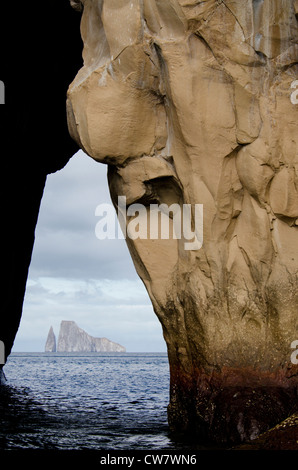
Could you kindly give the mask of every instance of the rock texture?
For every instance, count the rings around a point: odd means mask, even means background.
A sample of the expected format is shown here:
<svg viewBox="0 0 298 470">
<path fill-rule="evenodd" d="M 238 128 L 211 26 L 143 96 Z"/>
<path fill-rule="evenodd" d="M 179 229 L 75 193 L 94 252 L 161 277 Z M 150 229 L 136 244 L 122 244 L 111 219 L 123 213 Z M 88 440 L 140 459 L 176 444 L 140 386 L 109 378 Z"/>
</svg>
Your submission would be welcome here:
<svg viewBox="0 0 298 470">
<path fill-rule="evenodd" d="M 45 346 L 45 352 L 56 352 L 56 337 L 53 330 L 52 326 L 51 326 L 48 334 Z"/>
<path fill-rule="evenodd" d="M 89 335 L 85 331 L 78 327 L 74 321 L 62 321 L 60 327 L 59 335 L 58 337 L 57 352 L 125 352 L 126 348 L 117 343 L 111 341 L 106 338 L 96 338 Z"/>
<path fill-rule="evenodd" d="M 268 451 L 277 450 L 297 450 L 298 421 L 298 413 L 292 415 L 271 429 L 262 434 L 256 439 L 248 443 L 242 444 L 236 447 L 234 450 L 264 450 Z"/>
<path fill-rule="evenodd" d="M 182 240 L 126 239 L 138 273 L 146 286 L 156 313 L 161 322 L 168 349 L 171 377 L 170 402 L 168 412 L 171 429 L 178 432 L 196 431 L 200 436 L 230 442 L 249 440 L 288 416 L 297 409 L 297 367 L 290 362 L 291 343 L 298 338 L 297 320 L 298 294 L 297 284 L 298 264 L 298 178 L 296 81 L 298 77 L 297 0 L 129 0 L 86 0 L 75 3 L 83 6 L 81 27 L 84 64 L 69 87 L 67 108 L 70 133 L 83 150 L 93 158 L 109 165 L 109 184 L 113 202 L 117 208 L 117 196 L 126 196 L 128 206 L 139 201 L 149 207 L 150 203 L 204 204 L 204 240 L 202 249 L 185 251 Z"/>
</svg>

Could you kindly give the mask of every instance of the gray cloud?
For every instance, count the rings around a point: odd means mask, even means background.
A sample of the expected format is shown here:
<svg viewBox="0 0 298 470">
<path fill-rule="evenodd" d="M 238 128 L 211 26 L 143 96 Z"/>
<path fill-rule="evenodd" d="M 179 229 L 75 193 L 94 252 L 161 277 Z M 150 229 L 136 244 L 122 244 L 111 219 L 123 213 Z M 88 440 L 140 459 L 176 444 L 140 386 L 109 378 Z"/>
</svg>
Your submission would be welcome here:
<svg viewBox="0 0 298 470">
<path fill-rule="evenodd" d="M 80 151 L 70 161 L 63 170 L 48 177 L 36 230 L 36 239 L 29 274 L 21 324 L 15 343 L 14 351 L 42 351 L 49 328 L 52 324 L 57 334 L 61 320 L 73 320 L 90 334 L 100 337 L 104 336 L 125 346 L 128 351 L 165 351 L 165 346 L 160 325 L 154 313 L 145 288 L 137 275 L 124 240 L 98 240 L 95 235 L 95 227 L 98 220 L 95 216 L 95 209 L 98 204 L 111 203 L 108 188 L 105 165 L 97 163 Z"/>
<path fill-rule="evenodd" d="M 32 263 L 30 271 L 31 275 L 58 276 L 113 278 L 136 278 L 134 267 L 124 240 L 98 240 L 95 235 L 95 227 L 98 219 L 95 215 L 95 209 L 98 204 L 105 203 L 111 203 L 107 184 L 106 167 L 94 161 L 79 151 L 72 159 L 64 169 L 54 174 L 48 176 L 46 188 L 41 206 L 38 225 L 36 231 L 36 239 Z"/>
</svg>

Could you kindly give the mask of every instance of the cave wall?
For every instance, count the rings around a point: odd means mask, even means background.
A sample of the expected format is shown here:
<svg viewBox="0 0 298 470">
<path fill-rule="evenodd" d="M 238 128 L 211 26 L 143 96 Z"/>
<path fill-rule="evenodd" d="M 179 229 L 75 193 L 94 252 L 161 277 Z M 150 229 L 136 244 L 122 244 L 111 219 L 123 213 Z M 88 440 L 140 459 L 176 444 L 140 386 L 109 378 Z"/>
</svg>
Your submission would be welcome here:
<svg viewBox="0 0 298 470">
<path fill-rule="evenodd" d="M 62 168 L 78 149 L 77 145 L 71 138 L 68 132 L 65 105 L 67 88 L 82 63 L 82 42 L 80 36 L 80 14 L 71 8 L 68 0 L 53 0 L 49 2 L 1 2 L 0 11 L 0 79 L 5 85 L 5 104 L 0 106 L 1 166 L 1 179 L 2 201 L 1 209 L 3 246 L 2 261 L 0 340 L 4 342 L 6 358 L 10 353 L 21 317 L 26 283 L 34 241 L 34 232 L 47 175 Z"/>
</svg>

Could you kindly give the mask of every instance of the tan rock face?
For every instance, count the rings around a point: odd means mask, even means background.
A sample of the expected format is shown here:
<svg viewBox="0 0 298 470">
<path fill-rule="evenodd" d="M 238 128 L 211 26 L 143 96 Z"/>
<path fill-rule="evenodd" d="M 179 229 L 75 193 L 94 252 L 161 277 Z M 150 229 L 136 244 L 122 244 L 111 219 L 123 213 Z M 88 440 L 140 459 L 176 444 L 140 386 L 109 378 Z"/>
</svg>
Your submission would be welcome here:
<svg viewBox="0 0 298 470">
<path fill-rule="evenodd" d="M 187 251 L 182 239 L 126 239 L 136 268 L 146 286 L 156 313 L 161 322 L 168 349 L 171 373 L 171 401 L 169 407 L 169 422 L 173 429 L 193 429 L 219 440 L 249 439 L 286 416 L 296 407 L 297 371 L 291 361 L 291 343 L 298 338 L 298 293 L 297 286 L 298 264 L 298 125 L 298 53 L 297 0 L 207 0 L 83 0 L 82 30 L 84 65 L 69 88 L 68 99 L 69 130 L 76 141 L 95 160 L 109 165 L 109 184 L 113 201 L 117 206 L 117 196 L 126 196 L 128 205 L 140 201 L 149 208 L 150 203 L 203 204 L 204 214 L 203 247 Z"/>
</svg>

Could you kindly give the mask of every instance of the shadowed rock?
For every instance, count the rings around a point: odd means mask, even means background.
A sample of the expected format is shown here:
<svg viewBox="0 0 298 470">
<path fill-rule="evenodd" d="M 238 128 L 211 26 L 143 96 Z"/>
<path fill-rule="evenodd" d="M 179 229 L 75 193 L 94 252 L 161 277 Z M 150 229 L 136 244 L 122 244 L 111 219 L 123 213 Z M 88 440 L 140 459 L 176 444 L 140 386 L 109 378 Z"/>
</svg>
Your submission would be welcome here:
<svg viewBox="0 0 298 470">
<path fill-rule="evenodd" d="M 0 79 L 5 85 L 5 104 L 0 106 L 1 186 L 3 204 L 1 209 L 3 251 L 1 268 L 5 274 L 1 284 L 1 296 L 2 304 L 0 324 L 0 339 L 5 345 L 5 360 L 11 351 L 21 318 L 24 295 L 35 235 L 35 230 L 39 209 L 47 174 L 60 170 L 78 149 L 78 145 L 69 137 L 65 108 L 67 88 L 82 63 L 81 53 L 82 44 L 79 32 L 80 14 L 72 9 L 68 0 L 53 0 L 50 5 L 46 2 L 2 2 L 0 20 L 0 54 L 1 60 Z M 37 42 L 42 44 L 37 57 L 35 53 Z M 11 34 L 15 38 L 11 42 Z"/>
</svg>

